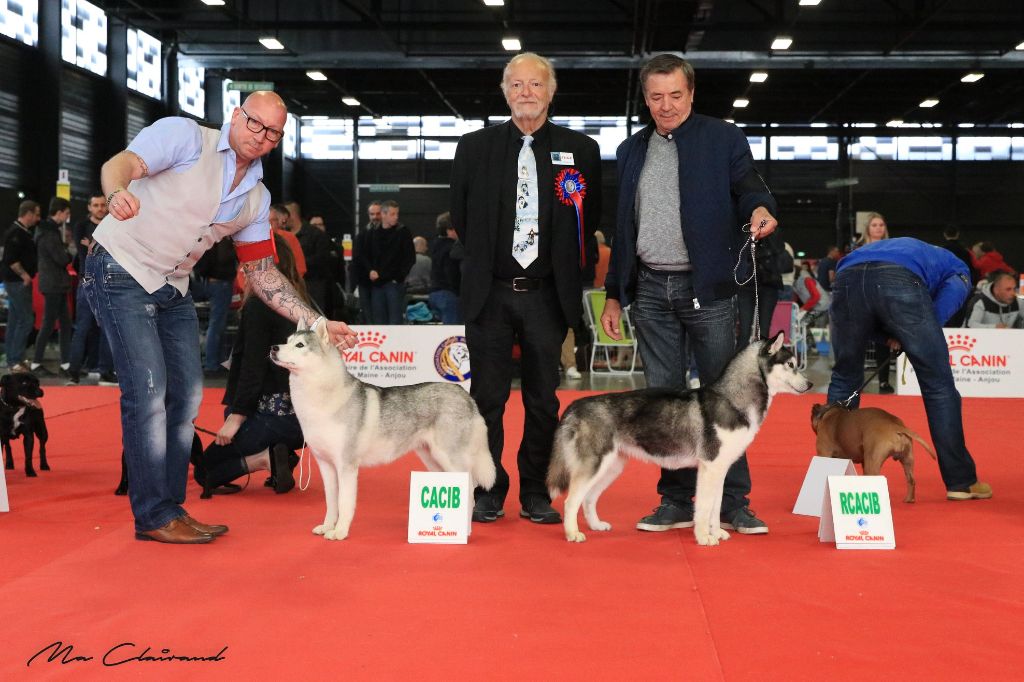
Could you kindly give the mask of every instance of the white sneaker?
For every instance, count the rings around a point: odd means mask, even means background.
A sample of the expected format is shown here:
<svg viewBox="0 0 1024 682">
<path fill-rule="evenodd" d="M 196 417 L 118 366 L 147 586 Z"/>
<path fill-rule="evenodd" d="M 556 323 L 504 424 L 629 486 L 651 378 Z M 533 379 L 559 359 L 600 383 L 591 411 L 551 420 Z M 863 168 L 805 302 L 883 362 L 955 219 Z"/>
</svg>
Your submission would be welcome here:
<svg viewBox="0 0 1024 682">
<path fill-rule="evenodd" d="M 575 380 L 582 379 L 582 375 L 576 367 L 568 367 L 565 372 L 566 378 Z"/>
</svg>

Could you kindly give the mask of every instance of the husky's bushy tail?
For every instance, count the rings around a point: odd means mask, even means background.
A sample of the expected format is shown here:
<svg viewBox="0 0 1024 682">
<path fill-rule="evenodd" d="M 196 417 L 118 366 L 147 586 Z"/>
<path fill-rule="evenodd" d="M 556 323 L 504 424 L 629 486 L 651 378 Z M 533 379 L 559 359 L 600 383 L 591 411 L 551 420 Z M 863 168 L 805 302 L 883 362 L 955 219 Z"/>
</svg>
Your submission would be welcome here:
<svg viewBox="0 0 1024 682">
<path fill-rule="evenodd" d="M 486 425 L 481 415 L 477 414 L 474 418 L 470 436 L 470 471 L 474 484 L 488 490 L 492 488 L 496 480 L 496 468 L 489 449 Z"/>
<path fill-rule="evenodd" d="M 552 456 L 550 462 L 546 481 L 550 498 L 553 502 L 563 492 L 567 490 L 571 479 L 569 464 L 568 449 L 575 447 L 576 430 L 575 425 L 566 420 L 556 432 L 552 448 Z"/>
</svg>

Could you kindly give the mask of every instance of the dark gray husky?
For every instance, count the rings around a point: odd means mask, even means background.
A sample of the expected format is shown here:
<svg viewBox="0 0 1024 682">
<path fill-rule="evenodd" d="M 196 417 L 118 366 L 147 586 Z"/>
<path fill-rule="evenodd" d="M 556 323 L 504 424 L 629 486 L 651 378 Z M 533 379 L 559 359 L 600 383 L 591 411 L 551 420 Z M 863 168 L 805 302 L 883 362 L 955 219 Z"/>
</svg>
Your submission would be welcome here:
<svg viewBox="0 0 1024 682">
<path fill-rule="evenodd" d="M 571 542 L 583 542 L 586 536 L 579 531 L 577 516 L 581 503 L 590 529 L 598 532 L 612 528 L 598 517 L 596 507 L 600 495 L 622 472 L 626 455 L 670 469 L 697 467 L 694 530 L 699 545 L 716 545 L 730 535 L 719 526 L 724 477 L 730 466 L 739 459 L 756 435 L 775 393 L 803 393 L 813 386 L 798 370 L 794 354 L 784 346 L 781 331 L 774 339 L 751 343 L 733 358 L 718 381 L 701 390 L 647 389 L 588 397 L 575 401 L 565 412 L 556 431 L 547 482 L 552 499 L 567 489 L 564 513 L 565 536 Z"/>
</svg>

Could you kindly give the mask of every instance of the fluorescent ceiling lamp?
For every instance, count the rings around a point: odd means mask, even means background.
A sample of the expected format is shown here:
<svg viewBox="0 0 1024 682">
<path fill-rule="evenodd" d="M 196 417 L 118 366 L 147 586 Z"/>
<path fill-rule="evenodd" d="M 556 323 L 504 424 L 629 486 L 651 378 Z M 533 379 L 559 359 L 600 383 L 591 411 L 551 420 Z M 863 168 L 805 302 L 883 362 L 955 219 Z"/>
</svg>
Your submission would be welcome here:
<svg viewBox="0 0 1024 682">
<path fill-rule="evenodd" d="M 727 119 L 729 118 L 723 120 L 727 121 L 725 122 L 731 123 L 735 123 L 735 120 L 733 119 Z"/>
<path fill-rule="evenodd" d="M 903 125 L 903 121 L 900 119 L 894 119 L 887 122 L 886 125 L 888 127 L 899 127 Z"/>
<path fill-rule="evenodd" d="M 780 36 L 775 39 L 771 45 L 771 49 L 776 50 L 785 50 L 789 49 L 793 41 L 791 37 L 784 36 Z"/>
<path fill-rule="evenodd" d="M 821 128 L 828 127 L 829 124 L 825 122 L 812 122 L 809 127 L 816 128 Z"/>
<path fill-rule="evenodd" d="M 353 97 L 343 97 L 342 100 L 343 103 L 349 106 L 358 106 L 361 104 L 359 100 Z"/>
<path fill-rule="evenodd" d="M 319 71 L 307 71 L 306 74 L 309 78 L 315 81 L 326 81 L 328 77 Z"/>
<path fill-rule="evenodd" d="M 749 76 L 749 81 L 755 83 L 762 83 L 766 81 L 769 75 L 765 72 L 754 72 Z"/>
<path fill-rule="evenodd" d="M 820 4 L 821 0 L 799 0 L 799 6 L 816 6 Z"/>
<path fill-rule="evenodd" d="M 1017 50 L 1024 50 L 1024 42 L 1022 42 L 1014 47 Z"/>
<path fill-rule="evenodd" d="M 939 103 L 939 99 L 926 99 L 919 104 L 919 107 L 924 108 L 930 108 L 935 106 Z"/>
<path fill-rule="evenodd" d="M 971 128 L 975 127 L 975 123 L 960 123 L 959 122 L 958 127 L 963 128 Z"/>
<path fill-rule="evenodd" d="M 740 98 L 733 101 L 733 106 L 737 108 L 746 108 L 749 104 L 749 99 Z"/>
<path fill-rule="evenodd" d="M 504 0 L 483 0 L 483 5 L 493 7 L 498 6 L 504 6 Z"/>
<path fill-rule="evenodd" d="M 275 37 L 261 37 L 259 41 L 266 49 L 275 50 L 280 50 L 284 49 L 284 45 Z"/>
<path fill-rule="evenodd" d="M 510 51 L 520 51 L 522 48 L 519 38 L 507 37 L 502 39 L 502 45 L 505 50 Z"/>
<path fill-rule="evenodd" d="M 208 6 L 225 6 L 225 0 L 202 0 L 203 3 Z"/>
<path fill-rule="evenodd" d="M 976 72 L 972 73 L 968 73 L 960 80 L 965 83 L 972 83 L 976 82 L 980 80 L 984 77 L 983 73 Z"/>
</svg>

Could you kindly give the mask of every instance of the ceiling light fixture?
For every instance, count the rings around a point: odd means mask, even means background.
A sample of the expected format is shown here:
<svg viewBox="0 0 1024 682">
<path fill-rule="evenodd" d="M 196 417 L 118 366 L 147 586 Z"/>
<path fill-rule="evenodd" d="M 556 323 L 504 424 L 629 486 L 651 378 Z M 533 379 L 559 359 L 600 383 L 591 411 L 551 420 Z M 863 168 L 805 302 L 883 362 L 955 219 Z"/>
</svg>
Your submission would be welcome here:
<svg viewBox="0 0 1024 682">
<path fill-rule="evenodd" d="M 984 74 L 979 72 L 973 72 L 969 73 L 962 77 L 961 82 L 968 83 L 974 83 L 980 80 L 984 77 Z"/>
<path fill-rule="evenodd" d="M 315 81 L 325 81 L 328 79 L 327 76 L 320 71 L 307 71 L 306 74 L 309 78 Z"/>
<path fill-rule="evenodd" d="M 959 123 L 958 126 L 960 128 L 971 128 L 975 127 L 975 123 Z"/>
<path fill-rule="evenodd" d="M 900 119 L 894 119 L 887 122 L 886 125 L 888 127 L 901 127 L 904 122 Z"/>
<path fill-rule="evenodd" d="M 749 76 L 749 81 L 755 83 L 762 83 L 766 81 L 769 75 L 765 72 L 754 72 Z"/>
<path fill-rule="evenodd" d="M 260 37 L 259 41 L 266 49 L 273 50 L 284 50 L 284 45 L 275 37 Z"/>
<path fill-rule="evenodd" d="M 746 108 L 749 104 L 749 99 L 739 98 L 733 101 L 733 106 L 736 108 Z"/>
<path fill-rule="evenodd" d="M 359 100 L 353 97 L 346 96 L 341 99 L 343 103 L 349 106 L 358 106 L 361 104 Z"/>
<path fill-rule="evenodd" d="M 1015 50 L 1024 50 L 1024 42 L 1022 42 L 1015 46 Z"/>
<path fill-rule="evenodd" d="M 799 0 L 799 6 L 816 6 L 820 4 L 821 0 Z"/>
<path fill-rule="evenodd" d="M 201 0 L 205 5 L 210 6 L 225 6 L 225 0 Z"/>
<path fill-rule="evenodd" d="M 502 39 L 502 45 L 505 50 L 510 51 L 520 51 L 522 48 L 521 43 L 519 39 L 514 37 L 506 37 Z"/>
<path fill-rule="evenodd" d="M 504 0 L 483 0 L 483 5 L 491 7 L 504 6 Z"/>
<path fill-rule="evenodd" d="M 771 45 L 771 50 L 785 50 L 789 49 L 793 41 L 791 37 L 785 36 L 780 36 L 775 38 Z"/>
<path fill-rule="evenodd" d="M 919 108 L 931 108 L 935 106 L 939 103 L 939 99 L 926 99 L 919 104 Z"/>
</svg>

